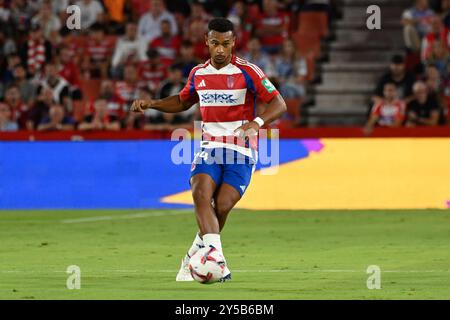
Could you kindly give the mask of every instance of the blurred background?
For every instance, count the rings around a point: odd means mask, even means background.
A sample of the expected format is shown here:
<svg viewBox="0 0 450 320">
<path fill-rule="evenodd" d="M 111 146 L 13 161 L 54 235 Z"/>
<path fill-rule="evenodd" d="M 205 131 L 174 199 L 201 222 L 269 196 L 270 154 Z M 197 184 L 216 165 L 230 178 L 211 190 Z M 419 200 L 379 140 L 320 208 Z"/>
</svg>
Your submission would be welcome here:
<svg viewBox="0 0 450 320">
<path fill-rule="evenodd" d="M 170 152 L 175 143 L 167 140 L 175 128 L 191 128 L 200 115 L 196 107 L 175 116 L 150 110 L 143 115 L 133 115 L 127 110 L 134 99 L 162 98 L 179 93 L 191 69 L 209 58 L 204 38 L 208 22 L 214 16 L 227 17 L 234 22 L 237 36 L 236 53 L 261 67 L 287 100 L 288 112 L 271 126 L 280 129 L 280 160 L 282 165 L 296 163 L 303 169 L 303 161 L 315 153 L 324 154 L 335 147 L 337 152 L 307 172 L 280 171 L 277 180 L 270 183 L 297 187 L 306 173 L 312 175 L 308 186 L 317 184 L 316 191 L 309 187 L 301 194 L 312 203 L 304 206 L 295 191 L 291 200 L 281 193 L 277 201 L 265 204 L 267 208 L 309 208 L 328 199 L 321 208 L 334 208 L 340 190 L 365 193 L 359 197 L 346 198 L 338 207 L 446 207 L 450 196 L 448 175 L 450 123 L 450 0 L 263 0 L 259 1 L 195 0 L 78 0 L 0 0 L 0 208 L 59 208 L 150 207 L 188 205 L 191 199 L 183 194 L 188 188 L 189 166 L 175 166 L 170 160 Z M 381 8 L 381 30 L 369 30 L 366 25 L 368 6 L 374 4 Z M 69 30 L 66 23 L 69 16 L 65 9 L 73 3 L 81 8 L 81 30 Z M 388 195 L 399 191 L 385 189 L 386 185 L 401 187 L 405 177 L 417 177 L 405 190 L 406 194 L 393 200 Z M 422 192 L 418 176 L 431 184 L 426 187 L 443 189 L 423 199 L 415 196 Z M 242 206 L 259 209 L 265 192 L 255 193 Z M 334 177 L 333 187 L 324 194 L 323 183 Z M 375 191 L 387 196 L 376 203 L 371 200 Z M 385 137 L 375 148 L 372 140 L 359 137 Z M 368 178 L 378 190 L 363 189 Z M 347 177 L 336 176 L 337 170 L 349 170 Z M 372 168 L 386 168 L 384 177 Z M 351 170 L 359 166 L 361 171 Z"/>
</svg>

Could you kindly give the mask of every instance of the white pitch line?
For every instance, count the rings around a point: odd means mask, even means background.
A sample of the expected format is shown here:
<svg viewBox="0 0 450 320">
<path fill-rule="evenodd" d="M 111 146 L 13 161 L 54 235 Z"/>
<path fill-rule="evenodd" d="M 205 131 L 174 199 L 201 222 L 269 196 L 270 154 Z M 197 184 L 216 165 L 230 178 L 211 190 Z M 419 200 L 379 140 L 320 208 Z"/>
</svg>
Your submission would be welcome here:
<svg viewBox="0 0 450 320">
<path fill-rule="evenodd" d="M 95 222 L 102 221 L 121 220 L 136 219 L 152 217 L 168 216 L 188 214 L 192 211 L 154 211 L 152 212 L 143 212 L 131 214 L 114 216 L 98 216 L 82 218 L 72 219 L 66 219 L 59 221 L 62 223 L 71 224 L 76 223 L 80 223 Z"/>
</svg>

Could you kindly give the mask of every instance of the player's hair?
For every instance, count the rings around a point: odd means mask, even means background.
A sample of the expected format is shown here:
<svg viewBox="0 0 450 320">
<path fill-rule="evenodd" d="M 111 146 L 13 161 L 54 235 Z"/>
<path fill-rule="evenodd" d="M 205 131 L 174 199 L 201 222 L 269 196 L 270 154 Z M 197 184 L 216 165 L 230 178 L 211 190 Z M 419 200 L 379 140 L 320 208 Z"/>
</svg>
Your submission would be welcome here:
<svg viewBox="0 0 450 320">
<path fill-rule="evenodd" d="M 209 22 L 208 27 L 208 32 L 213 31 L 220 32 L 218 33 L 223 33 L 231 31 L 234 35 L 234 27 L 233 23 L 229 20 L 225 18 L 214 18 Z"/>
</svg>

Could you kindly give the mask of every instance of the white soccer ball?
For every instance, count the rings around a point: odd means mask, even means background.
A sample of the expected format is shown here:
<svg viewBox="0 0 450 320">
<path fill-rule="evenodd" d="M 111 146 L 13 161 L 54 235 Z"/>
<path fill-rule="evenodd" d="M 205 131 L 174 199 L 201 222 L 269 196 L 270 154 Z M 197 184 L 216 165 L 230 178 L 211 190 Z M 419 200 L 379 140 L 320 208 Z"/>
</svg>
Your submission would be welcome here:
<svg viewBox="0 0 450 320">
<path fill-rule="evenodd" d="M 196 281 L 204 284 L 217 282 L 224 276 L 225 264 L 226 266 L 225 260 L 221 252 L 216 249 L 212 247 L 204 248 L 199 250 L 190 258 L 189 267 L 192 276 Z"/>
</svg>

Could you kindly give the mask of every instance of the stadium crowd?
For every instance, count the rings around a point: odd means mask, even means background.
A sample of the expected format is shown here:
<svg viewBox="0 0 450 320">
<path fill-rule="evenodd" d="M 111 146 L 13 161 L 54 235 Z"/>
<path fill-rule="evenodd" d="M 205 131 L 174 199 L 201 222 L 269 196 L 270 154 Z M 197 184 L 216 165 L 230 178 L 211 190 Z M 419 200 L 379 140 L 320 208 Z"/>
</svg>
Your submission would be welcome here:
<svg viewBox="0 0 450 320">
<path fill-rule="evenodd" d="M 405 54 L 393 56 L 388 70 L 379 80 L 372 99 L 373 104 L 368 121 L 364 129 L 366 133 L 370 134 L 375 126 L 394 127 L 405 126 L 409 127 L 422 126 L 433 126 L 450 124 L 450 0 L 413 0 L 413 5 L 404 11 L 401 18 L 404 40 Z"/>
<path fill-rule="evenodd" d="M 192 125 L 192 119 L 199 117 L 198 109 L 193 108 L 177 115 L 170 115 L 148 109 L 144 116 L 131 114 L 127 111 L 132 101 L 139 98 L 161 98 L 178 93 L 184 85 L 191 69 L 209 58 L 204 39 L 208 21 L 214 16 L 226 16 L 235 23 L 237 37 L 236 51 L 245 58 L 259 65 L 279 88 L 285 98 L 304 97 L 308 71 L 305 59 L 296 52 L 295 44 L 290 36 L 295 29 L 297 13 L 302 10 L 317 9 L 332 13 L 328 0 L 264 0 L 260 1 L 194 0 L 190 1 L 168 0 L 0 0 L 0 131 L 31 130 L 86 130 L 169 129 Z M 75 4 L 81 9 L 81 30 L 69 28 L 67 7 Z"/>
</svg>

